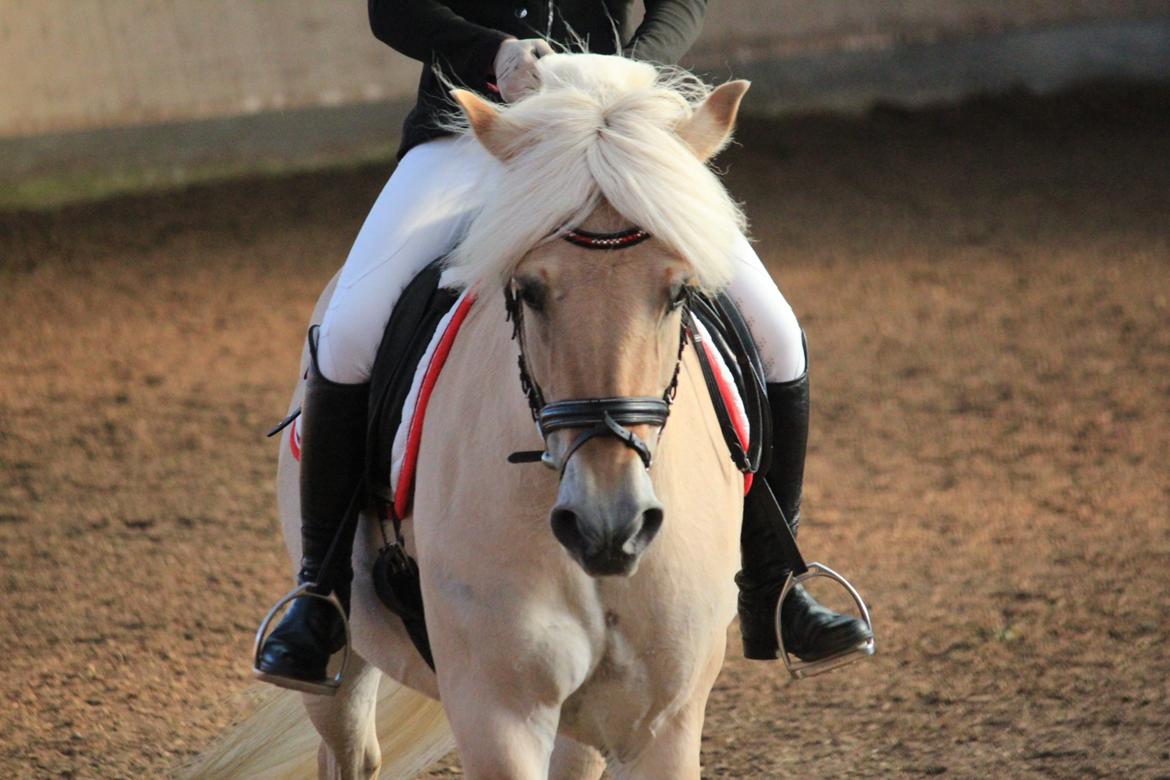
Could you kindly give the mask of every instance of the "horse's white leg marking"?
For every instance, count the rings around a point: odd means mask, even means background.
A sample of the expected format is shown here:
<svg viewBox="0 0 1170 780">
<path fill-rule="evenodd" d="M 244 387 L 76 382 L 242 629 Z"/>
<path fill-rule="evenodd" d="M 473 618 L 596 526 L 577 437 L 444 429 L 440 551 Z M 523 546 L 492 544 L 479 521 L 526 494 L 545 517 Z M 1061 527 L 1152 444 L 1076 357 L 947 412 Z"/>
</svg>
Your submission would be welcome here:
<svg viewBox="0 0 1170 780">
<path fill-rule="evenodd" d="M 604 772 L 606 764 L 600 753 L 594 749 L 562 735 L 557 738 L 551 760 L 549 780 L 599 780 Z"/>
<path fill-rule="evenodd" d="M 353 780 L 376 777 L 381 761 L 374 720 L 380 674 L 378 669 L 354 653 L 342 687 L 331 697 L 308 695 L 304 697 L 305 706 L 315 727 L 322 738 L 322 749 L 319 753 L 319 776 L 336 780 Z"/>
</svg>

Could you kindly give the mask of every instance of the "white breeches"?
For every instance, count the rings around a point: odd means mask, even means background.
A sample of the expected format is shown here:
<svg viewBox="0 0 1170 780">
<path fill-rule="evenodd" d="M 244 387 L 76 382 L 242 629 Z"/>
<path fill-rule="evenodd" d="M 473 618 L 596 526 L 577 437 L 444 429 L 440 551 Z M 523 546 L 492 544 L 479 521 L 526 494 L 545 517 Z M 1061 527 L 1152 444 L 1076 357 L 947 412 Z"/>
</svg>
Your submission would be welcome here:
<svg viewBox="0 0 1170 780">
<path fill-rule="evenodd" d="M 448 253 L 457 243 L 477 209 L 477 185 L 491 160 L 474 139 L 452 137 L 431 141 L 413 148 L 400 162 L 367 217 L 346 260 L 320 330 L 318 355 L 321 372 L 327 378 L 338 383 L 355 384 L 369 381 L 378 345 L 397 299 L 414 276 L 435 259 Z M 743 312 L 762 355 L 768 382 L 784 382 L 797 378 L 806 370 L 801 331 L 794 314 L 746 238 L 741 237 L 734 249 L 737 272 L 728 290 Z"/>
</svg>

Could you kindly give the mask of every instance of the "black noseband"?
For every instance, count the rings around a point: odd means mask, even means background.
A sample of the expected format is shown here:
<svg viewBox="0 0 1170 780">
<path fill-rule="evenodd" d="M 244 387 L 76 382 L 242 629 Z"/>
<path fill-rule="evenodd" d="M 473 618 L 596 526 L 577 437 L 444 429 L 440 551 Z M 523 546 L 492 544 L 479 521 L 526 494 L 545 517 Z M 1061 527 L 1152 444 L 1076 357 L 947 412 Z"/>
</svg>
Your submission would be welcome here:
<svg viewBox="0 0 1170 780">
<path fill-rule="evenodd" d="M 671 409 L 663 398 L 645 397 L 618 397 L 599 399 L 567 400 L 547 404 L 539 411 L 538 424 L 544 433 L 567 427 L 581 427 L 601 423 L 606 413 L 617 423 L 623 425 L 646 424 L 660 426 L 664 425 Z"/>
<path fill-rule="evenodd" d="M 651 466 L 651 452 L 644 440 L 624 426 L 644 424 L 663 428 L 669 415 L 670 406 L 664 399 L 649 397 L 619 397 L 615 398 L 572 400 L 560 401 L 545 405 L 539 412 L 537 421 L 542 435 L 546 437 L 550 432 L 565 428 L 585 428 L 570 444 L 563 455 L 559 469 L 562 473 L 572 455 L 586 442 L 597 436 L 613 436 L 637 453 L 647 469 Z"/>
</svg>

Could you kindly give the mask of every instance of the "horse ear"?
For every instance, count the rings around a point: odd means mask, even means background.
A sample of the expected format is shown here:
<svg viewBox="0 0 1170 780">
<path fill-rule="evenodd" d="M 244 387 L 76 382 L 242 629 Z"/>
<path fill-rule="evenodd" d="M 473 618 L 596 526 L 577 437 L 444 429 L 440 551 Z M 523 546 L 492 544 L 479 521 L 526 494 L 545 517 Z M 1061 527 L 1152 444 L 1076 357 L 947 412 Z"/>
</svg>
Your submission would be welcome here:
<svg viewBox="0 0 1170 780">
<path fill-rule="evenodd" d="M 451 90 L 451 96 L 460 106 L 477 139 L 489 153 L 501 160 L 506 160 L 510 155 L 508 147 L 506 129 L 497 110 L 486 100 L 470 91 L 456 88 Z"/>
<path fill-rule="evenodd" d="M 736 80 L 720 85 L 696 108 L 691 118 L 681 125 L 677 130 L 678 134 L 700 160 L 706 161 L 720 151 L 728 141 L 743 97 L 751 83 L 745 80 Z"/>
</svg>

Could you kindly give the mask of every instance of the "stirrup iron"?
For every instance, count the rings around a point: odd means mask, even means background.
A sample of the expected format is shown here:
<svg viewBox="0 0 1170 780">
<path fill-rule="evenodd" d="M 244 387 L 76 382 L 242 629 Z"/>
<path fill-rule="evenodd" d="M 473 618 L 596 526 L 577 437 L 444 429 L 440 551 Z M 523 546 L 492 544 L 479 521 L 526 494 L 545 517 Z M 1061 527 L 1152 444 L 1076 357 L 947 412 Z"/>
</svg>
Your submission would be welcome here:
<svg viewBox="0 0 1170 780">
<path fill-rule="evenodd" d="M 340 687 L 350 660 L 351 648 L 351 639 L 349 622 L 343 606 L 334 592 L 324 595 L 313 590 L 318 587 L 316 583 L 308 582 L 299 585 L 280 599 L 269 611 L 257 631 L 254 645 L 252 673 L 255 678 L 284 688 L 312 694 L 330 696 L 334 695 Z M 344 650 L 340 667 L 334 677 L 320 684 L 269 674 L 258 669 L 264 641 L 267 637 L 269 627 L 284 607 L 297 599 L 306 597 L 319 599 L 330 603 L 341 617 L 345 636 Z"/>
<path fill-rule="evenodd" d="M 843 576 L 821 563 L 811 562 L 804 573 L 797 575 L 790 572 L 780 594 L 775 613 L 775 623 L 780 655 L 792 679 L 801 679 L 826 672 L 875 654 L 875 643 L 871 619 L 866 605 L 858 592 Z M 781 608 L 790 591 L 797 585 L 818 577 L 827 578 L 839 584 L 848 593 L 870 633 L 868 640 L 854 647 L 831 656 L 813 661 L 803 661 L 790 655 L 784 644 L 781 628 Z"/>
</svg>

